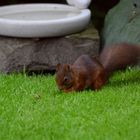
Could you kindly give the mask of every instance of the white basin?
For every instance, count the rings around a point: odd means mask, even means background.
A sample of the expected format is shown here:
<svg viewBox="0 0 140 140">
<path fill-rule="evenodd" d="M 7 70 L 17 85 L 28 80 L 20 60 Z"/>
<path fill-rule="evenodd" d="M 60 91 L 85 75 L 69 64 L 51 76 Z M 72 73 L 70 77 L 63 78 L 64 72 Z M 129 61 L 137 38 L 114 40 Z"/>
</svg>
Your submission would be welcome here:
<svg viewBox="0 0 140 140">
<path fill-rule="evenodd" d="M 87 26 L 90 20 L 90 10 L 86 9 L 81 10 L 75 7 L 70 6 L 61 4 L 21 4 L 23 5 L 18 5 L 4 6 L 0 7 L 0 35 L 10 36 L 15 37 L 50 37 L 61 36 L 70 34 L 81 31 L 82 30 Z"/>
<path fill-rule="evenodd" d="M 92 0 L 66 0 L 68 4 L 79 8 L 81 9 L 85 9 L 90 5 L 91 1 Z"/>
</svg>

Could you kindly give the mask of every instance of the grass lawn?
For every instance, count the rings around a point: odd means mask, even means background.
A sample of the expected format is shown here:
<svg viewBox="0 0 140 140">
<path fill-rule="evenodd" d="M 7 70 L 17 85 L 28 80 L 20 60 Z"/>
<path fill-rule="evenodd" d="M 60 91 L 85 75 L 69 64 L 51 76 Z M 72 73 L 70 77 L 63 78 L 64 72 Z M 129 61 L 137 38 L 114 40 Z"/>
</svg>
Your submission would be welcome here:
<svg viewBox="0 0 140 140">
<path fill-rule="evenodd" d="M 99 91 L 92 91 L 90 90 L 79 93 L 67 94 L 61 93 L 57 88 L 55 83 L 54 76 L 27 76 L 24 74 L 0 75 L 0 140 L 68 140 L 140 140 L 140 71 L 137 67 L 132 69 L 128 69 L 124 72 L 117 72 L 110 80 L 108 84 Z"/>
</svg>

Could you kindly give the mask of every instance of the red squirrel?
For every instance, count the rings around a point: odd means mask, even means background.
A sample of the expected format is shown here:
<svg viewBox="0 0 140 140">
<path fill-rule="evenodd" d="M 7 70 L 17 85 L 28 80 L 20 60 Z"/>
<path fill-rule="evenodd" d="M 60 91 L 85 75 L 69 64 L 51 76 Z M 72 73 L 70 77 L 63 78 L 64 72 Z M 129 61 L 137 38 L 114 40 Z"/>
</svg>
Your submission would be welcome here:
<svg viewBox="0 0 140 140">
<path fill-rule="evenodd" d="M 91 57 L 87 55 L 81 55 L 72 65 L 70 64 L 58 64 L 56 68 L 56 82 L 58 86 L 59 89 L 65 92 L 77 91 L 81 91 L 85 89 L 86 88 L 90 88 L 94 90 L 97 90 L 101 88 L 106 83 L 113 72 L 117 70 L 121 70 L 127 67 L 128 66 L 132 66 L 140 62 L 140 46 L 124 43 L 120 43 L 122 44 L 115 44 L 104 48 L 99 57 Z"/>
</svg>

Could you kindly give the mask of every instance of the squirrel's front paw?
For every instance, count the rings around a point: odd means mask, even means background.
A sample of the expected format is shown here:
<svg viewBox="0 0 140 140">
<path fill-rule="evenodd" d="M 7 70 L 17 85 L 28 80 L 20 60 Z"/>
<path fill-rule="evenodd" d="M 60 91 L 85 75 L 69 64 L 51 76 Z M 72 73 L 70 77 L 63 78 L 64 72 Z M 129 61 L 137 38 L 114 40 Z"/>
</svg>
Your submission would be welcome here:
<svg viewBox="0 0 140 140">
<path fill-rule="evenodd" d="M 73 92 L 75 90 L 72 88 L 68 89 L 64 89 L 63 92 L 68 93 Z"/>
</svg>

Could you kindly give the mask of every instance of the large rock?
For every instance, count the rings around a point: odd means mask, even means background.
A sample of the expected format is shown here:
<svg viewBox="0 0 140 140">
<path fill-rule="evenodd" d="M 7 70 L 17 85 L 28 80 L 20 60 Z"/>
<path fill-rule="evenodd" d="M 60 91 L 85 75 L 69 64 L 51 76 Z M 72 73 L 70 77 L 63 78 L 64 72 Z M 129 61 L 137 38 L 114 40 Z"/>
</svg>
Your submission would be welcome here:
<svg viewBox="0 0 140 140">
<path fill-rule="evenodd" d="M 78 57 L 83 54 L 96 55 L 98 54 L 99 46 L 99 39 L 95 38 L 96 39 L 81 37 L 72 36 L 70 37 L 51 38 L 37 39 L 24 39 L 18 38 L 0 37 L 0 71 L 6 73 L 18 72 L 22 72 L 24 70 L 30 72 L 50 71 L 55 70 L 55 67 L 57 63 L 73 63 L 77 58 Z"/>
<path fill-rule="evenodd" d="M 140 44 L 140 0 L 120 0 L 120 3 L 112 9 L 109 12 L 106 17 L 104 27 L 102 34 L 102 43 L 103 45 L 107 45 L 113 43 L 121 42 L 125 42 L 137 44 Z"/>
</svg>

